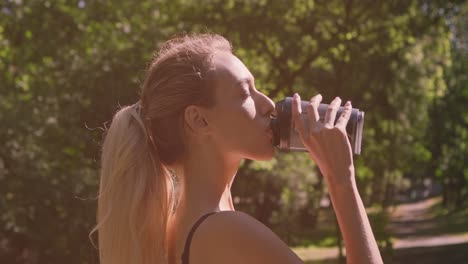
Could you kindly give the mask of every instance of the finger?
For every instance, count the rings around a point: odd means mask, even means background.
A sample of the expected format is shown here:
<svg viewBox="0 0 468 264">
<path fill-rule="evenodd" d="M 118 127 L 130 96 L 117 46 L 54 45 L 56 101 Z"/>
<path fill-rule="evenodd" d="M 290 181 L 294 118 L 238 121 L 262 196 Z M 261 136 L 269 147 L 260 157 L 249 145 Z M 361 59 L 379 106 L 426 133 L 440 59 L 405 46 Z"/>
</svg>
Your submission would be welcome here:
<svg viewBox="0 0 468 264">
<path fill-rule="evenodd" d="M 344 104 L 344 109 L 336 124 L 336 127 L 342 128 L 345 130 L 351 115 L 352 111 L 352 106 L 350 101 L 347 101 L 345 105 Z"/>
<path fill-rule="evenodd" d="M 317 96 L 312 97 L 308 105 L 307 106 L 307 111 L 309 127 L 309 131 L 317 131 L 319 123 L 320 118 L 318 110 L 319 105 L 322 99 L 322 98 L 321 94 L 315 95 Z"/>
<path fill-rule="evenodd" d="M 299 134 L 301 137 L 303 134 L 303 127 L 302 118 L 301 113 L 302 115 L 301 101 L 300 97 L 296 92 L 293 97 L 292 104 L 292 116 L 295 128 L 296 128 L 296 130 Z"/>
<path fill-rule="evenodd" d="M 337 112 L 341 104 L 341 99 L 338 97 L 336 97 L 329 105 L 325 115 L 324 122 L 324 126 L 328 128 L 333 128 L 334 126 Z"/>
</svg>

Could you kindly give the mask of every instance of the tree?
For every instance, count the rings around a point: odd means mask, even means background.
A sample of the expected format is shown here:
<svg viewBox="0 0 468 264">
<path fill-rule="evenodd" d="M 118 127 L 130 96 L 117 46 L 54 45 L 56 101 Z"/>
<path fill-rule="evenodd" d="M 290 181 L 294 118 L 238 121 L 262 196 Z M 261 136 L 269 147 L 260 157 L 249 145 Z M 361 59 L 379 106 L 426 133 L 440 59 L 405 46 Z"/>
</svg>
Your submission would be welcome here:
<svg viewBox="0 0 468 264">
<path fill-rule="evenodd" d="M 356 158 L 358 182 L 360 190 L 368 204 L 388 201 L 394 187 L 403 176 L 422 177 L 431 158 L 429 149 L 436 154 L 440 175 L 450 174 L 460 182 L 466 181 L 466 169 L 463 165 L 466 148 L 459 151 L 452 148 L 466 141 L 466 125 L 457 121 L 455 113 L 463 116 L 462 104 L 453 105 L 466 95 L 466 79 L 463 70 L 466 64 L 459 53 L 452 53 L 452 69 L 448 73 L 444 69 L 450 62 L 449 32 L 444 20 L 461 1 L 330 1 L 267 1 L 207 0 L 201 3 L 187 0 L 130 2 L 83 0 L 72 3 L 64 0 L 50 1 L 3 1 L 0 5 L 0 121 L 4 129 L 0 129 L 0 193 L 0 236 L 6 248 L 0 251 L 0 263 L 96 263 L 97 250 L 90 245 L 87 234 L 95 223 L 95 216 L 100 144 L 103 130 L 118 107 L 135 102 L 146 65 L 156 47 L 172 35 L 181 31 L 210 31 L 222 34 L 232 41 L 236 53 L 255 75 L 257 87 L 277 101 L 297 90 L 305 99 L 320 91 L 326 103 L 338 95 L 353 102 L 354 106 L 367 112 L 362 156 Z M 281 154 L 269 163 L 245 162 L 240 169 L 234 190 L 240 208 L 258 217 L 292 245 L 310 243 L 305 238 L 311 231 L 320 212 L 320 200 L 325 193 L 320 175 L 306 154 Z M 430 121 L 426 111 L 434 100 L 444 109 L 448 128 L 433 138 L 440 148 L 432 148 L 424 134 Z"/>
<path fill-rule="evenodd" d="M 428 132 L 432 139 L 431 149 L 434 154 L 435 163 L 431 167 L 437 177 L 443 184 L 443 203 L 448 207 L 457 208 L 461 207 L 468 196 L 468 190 L 467 186 L 468 176 L 468 169 L 466 165 L 466 158 L 468 155 L 468 115 L 465 109 L 468 102 L 468 77 L 467 73 L 468 59 L 467 30 L 468 22 L 467 16 L 468 12 L 468 4 L 465 3 L 450 20 L 450 24 L 453 34 L 451 40 L 451 53 L 452 63 L 444 73 L 444 81 L 447 87 L 442 97 L 434 98 L 433 104 L 431 108 L 432 117 L 431 122 L 431 128 Z"/>
</svg>

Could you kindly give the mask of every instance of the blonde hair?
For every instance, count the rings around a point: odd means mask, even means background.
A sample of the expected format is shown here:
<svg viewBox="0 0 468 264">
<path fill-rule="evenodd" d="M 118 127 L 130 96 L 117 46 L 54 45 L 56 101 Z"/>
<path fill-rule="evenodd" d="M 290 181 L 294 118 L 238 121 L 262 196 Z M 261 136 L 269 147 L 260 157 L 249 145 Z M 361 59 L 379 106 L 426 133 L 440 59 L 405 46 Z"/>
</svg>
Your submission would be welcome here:
<svg viewBox="0 0 468 264">
<path fill-rule="evenodd" d="M 168 263 L 167 253 L 168 247 L 166 234 L 168 219 L 174 204 L 173 183 L 167 166 L 183 159 L 185 151 L 184 121 L 183 117 L 185 108 L 190 105 L 209 107 L 214 105 L 214 89 L 211 78 L 213 70 L 212 57 L 217 51 L 232 52 L 232 48 L 229 42 L 221 36 L 213 34 L 194 34 L 174 37 L 165 43 L 150 64 L 142 89 L 140 99 L 141 109 L 134 106 L 123 107 L 114 115 L 111 125 L 106 133 L 102 150 L 97 220 L 97 224 L 90 234 L 98 231 L 100 264 L 149 264 Z"/>
</svg>

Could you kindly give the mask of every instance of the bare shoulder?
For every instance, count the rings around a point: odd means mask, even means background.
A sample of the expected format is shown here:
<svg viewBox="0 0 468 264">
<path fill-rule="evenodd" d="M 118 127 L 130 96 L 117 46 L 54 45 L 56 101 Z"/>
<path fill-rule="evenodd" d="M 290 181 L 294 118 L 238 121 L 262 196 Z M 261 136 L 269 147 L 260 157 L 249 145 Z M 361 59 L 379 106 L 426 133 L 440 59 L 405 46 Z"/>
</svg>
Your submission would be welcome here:
<svg viewBox="0 0 468 264">
<path fill-rule="evenodd" d="M 207 218 L 199 227 L 195 233 L 191 246 L 190 253 L 190 264 L 208 263 L 243 263 L 247 264 L 254 263 L 267 263 L 271 264 L 282 263 L 300 264 L 304 263 L 297 256 L 281 239 L 262 223 L 249 215 L 245 213 L 236 211 L 228 211 L 215 214 Z"/>
</svg>

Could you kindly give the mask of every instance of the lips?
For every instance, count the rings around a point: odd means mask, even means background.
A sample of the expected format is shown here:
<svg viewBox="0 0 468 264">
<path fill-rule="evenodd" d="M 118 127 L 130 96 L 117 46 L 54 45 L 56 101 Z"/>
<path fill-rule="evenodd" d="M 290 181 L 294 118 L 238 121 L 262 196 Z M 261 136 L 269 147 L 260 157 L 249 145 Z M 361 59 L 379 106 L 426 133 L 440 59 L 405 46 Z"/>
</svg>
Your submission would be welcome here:
<svg viewBox="0 0 468 264">
<path fill-rule="evenodd" d="M 270 128 L 266 130 L 267 135 L 269 136 L 271 142 L 273 139 L 273 130 L 272 132 L 271 128 Z"/>
<path fill-rule="evenodd" d="M 274 138 L 274 134 L 271 126 L 271 122 L 270 120 L 267 124 L 266 129 L 265 127 L 265 132 L 268 136 L 269 141 L 272 142 L 273 142 Z"/>
</svg>

